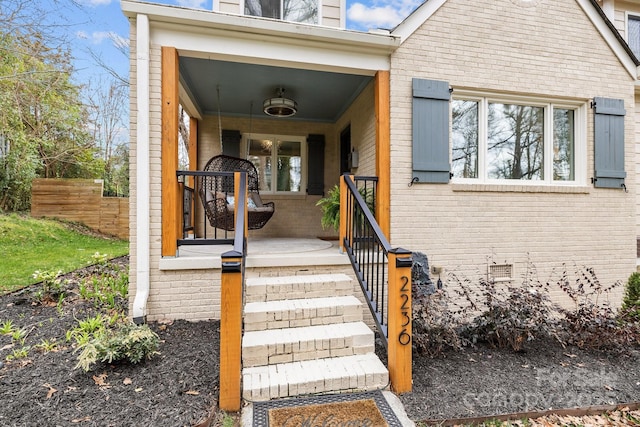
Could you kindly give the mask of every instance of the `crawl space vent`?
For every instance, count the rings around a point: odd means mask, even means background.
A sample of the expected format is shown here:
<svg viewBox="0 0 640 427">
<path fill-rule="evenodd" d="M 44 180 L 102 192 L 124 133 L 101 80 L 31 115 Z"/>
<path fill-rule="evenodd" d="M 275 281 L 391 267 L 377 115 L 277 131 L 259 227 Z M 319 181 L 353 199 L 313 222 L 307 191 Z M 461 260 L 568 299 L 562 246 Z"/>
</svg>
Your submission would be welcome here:
<svg viewBox="0 0 640 427">
<path fill-rule="evenodd" d="M 490 264 L 488 268 L 488 277 L 489 281 L 498 282 L 512 281 L 513 269 L 513 264 Z"/>
</svg>

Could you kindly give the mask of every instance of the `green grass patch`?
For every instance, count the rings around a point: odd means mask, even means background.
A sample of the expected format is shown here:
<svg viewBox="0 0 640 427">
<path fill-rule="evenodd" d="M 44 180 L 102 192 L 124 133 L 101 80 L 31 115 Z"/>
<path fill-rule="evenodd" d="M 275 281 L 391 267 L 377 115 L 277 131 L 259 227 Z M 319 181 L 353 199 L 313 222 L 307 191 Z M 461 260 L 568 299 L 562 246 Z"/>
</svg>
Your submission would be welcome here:
<svg viewBox="0 0 640 427">
<path fill-rule="evenodd" d="M 0 213 L 0 295 L 30 285 L 37 281 L 32 277 L 36 270 L 44 271 L 49 270 L 56 271 L 61 270 L 66 273 L 96 262 L 93 256 L 96 252 L 114 257 L 125 255 L 129 252 L 128 241 L 100 237 L 84 231 L 82 227 L 71 227 L 67 224 L 55 220 L 39 219 L 13 214 L 4 215 Z"/>
</svg>

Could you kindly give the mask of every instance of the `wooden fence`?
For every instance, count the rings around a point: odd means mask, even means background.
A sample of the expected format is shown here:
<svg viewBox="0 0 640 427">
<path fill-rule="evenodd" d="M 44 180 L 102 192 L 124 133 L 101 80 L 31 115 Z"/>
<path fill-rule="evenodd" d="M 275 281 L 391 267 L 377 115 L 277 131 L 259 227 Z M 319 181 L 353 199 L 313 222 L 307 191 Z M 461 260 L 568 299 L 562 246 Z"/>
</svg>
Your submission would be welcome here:
<svg viewBox="0 0 640 427">
<path fill-rule="evenodd" d="M 31 215 L 35 217 L 46 217 L 57 218 L 80 222 L 87 226 L 103 233 L 113 235 L 123 239 L 129 239 L 129 198 L 103 197 L 103 184 L 101 180 L 83 179 L 34 179 L 32 186 Z"/>
</svg>

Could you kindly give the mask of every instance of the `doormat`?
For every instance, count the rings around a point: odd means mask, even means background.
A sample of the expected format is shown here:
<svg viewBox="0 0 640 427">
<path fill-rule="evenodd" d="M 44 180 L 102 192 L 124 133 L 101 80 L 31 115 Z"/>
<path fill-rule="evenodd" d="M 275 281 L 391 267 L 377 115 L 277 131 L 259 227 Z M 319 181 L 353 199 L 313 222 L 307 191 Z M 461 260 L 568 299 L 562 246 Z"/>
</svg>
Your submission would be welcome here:
<svg viewBox="0 0 640 427">
<path fill-rule="evenodd" d="M 330 425 L 341 426 L 401 427 L 401 424 L 393 411 L 380 391 L 347 394 L 321 395 L 304 398 L 296 398 L 254 403 L 253 414 L 253 427 L 297 427 Z"/>
</svg>

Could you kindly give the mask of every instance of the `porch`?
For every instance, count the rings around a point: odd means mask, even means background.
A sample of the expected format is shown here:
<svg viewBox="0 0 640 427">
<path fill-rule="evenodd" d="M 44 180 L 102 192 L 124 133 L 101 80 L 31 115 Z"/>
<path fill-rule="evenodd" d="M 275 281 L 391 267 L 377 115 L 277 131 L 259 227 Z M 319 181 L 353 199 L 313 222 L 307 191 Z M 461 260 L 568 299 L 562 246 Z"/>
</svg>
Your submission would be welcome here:
<svg viewBox="0 0 640 427">
<path fill-rule="evenodd" d="M 248 237 L 247 247 L 246 268 L 260 268 L 332 266 L 349 266 L 350 262 L 346 254 L 341 253 L 337 240 L 325 240 L 318 238 L 257 237 Z M 221 269 L 221 255 L 233 249 L 233 245 L 228 243 L 220 244 L 194 245 L 184 245 L 178 246 L 177 257 L 164 257 L 160 261 L 160 270 Z"/>
</svg>

